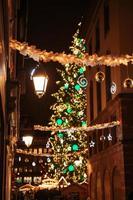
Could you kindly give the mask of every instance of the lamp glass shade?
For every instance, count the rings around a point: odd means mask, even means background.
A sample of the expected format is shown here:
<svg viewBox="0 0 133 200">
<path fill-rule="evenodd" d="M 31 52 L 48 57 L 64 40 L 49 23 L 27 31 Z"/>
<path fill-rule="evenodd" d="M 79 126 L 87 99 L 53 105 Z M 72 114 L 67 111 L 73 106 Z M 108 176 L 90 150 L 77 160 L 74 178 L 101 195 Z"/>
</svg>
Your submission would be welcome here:
<svg viewBox="0 0 133 200">
<path fill-rule="evenodd" d="M 22 139 L 27 147 L 29 147 L 31 145 L 33 140 L 33 136 L 23 136 Z"/>
<path fill-rule="evenodd" d="M 32 79 L 34 84 L 34 87 L 36 95 L 40 98 L 45 94 L 47 86 L 48 81 L 48 77 L 43 68 L 39 66 L 34 70 L 34 71 L 32 75 Z"/>
</svg>

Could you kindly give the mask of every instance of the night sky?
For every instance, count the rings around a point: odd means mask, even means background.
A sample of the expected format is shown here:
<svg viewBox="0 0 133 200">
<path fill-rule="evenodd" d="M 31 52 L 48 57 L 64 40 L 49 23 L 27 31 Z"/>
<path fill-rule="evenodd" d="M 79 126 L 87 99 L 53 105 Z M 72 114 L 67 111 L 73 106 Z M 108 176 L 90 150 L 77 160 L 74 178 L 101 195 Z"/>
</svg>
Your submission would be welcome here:
<svg viewBox="0 0 133 200">
<path fill-rule="evenodd" d="M 78 27 L 78 24 L 81 20 L 83 25 L 85 19 L 84 17 L 87 12 L 90 0 L 41 0 L 35 1 L 37 0 L 30 0 L 29 3 L 29 10 L 28 29 L 27 40 L 28 44 L 33 45 L 40 49 L 50 51 L 57 52 L 61 52 L 65 51 L 66 53 L 70 53 L 69 48 L 71 45 L 72 38 Z M 45 95 L 40 99 L 34 94 L 34 91 L 32 81 L 29 81 L 29 78 L 31 69 L 35 67 L 37 63 L 27 58 L 24 65 L 29 66 L 27 72 L 28 72 L 27 83 L 27 89 L 26 94 L 23 98 L 23 105 L 22 107 L 24 115 L 27 115 L 33 124 L 41 124 L 48 125 L 49 119 L 51 115 L 50 106 L 54 103 L 55 99 L 50 95 L 57 90 L 56 81 L 58 78 L 56 68 L 61 67 L 60 63 L 52 63 L 54 62 L 46 63 L 39 63 L 44 66 L 45 70 L 49 77 L 48 87 Z"/>
</svg>

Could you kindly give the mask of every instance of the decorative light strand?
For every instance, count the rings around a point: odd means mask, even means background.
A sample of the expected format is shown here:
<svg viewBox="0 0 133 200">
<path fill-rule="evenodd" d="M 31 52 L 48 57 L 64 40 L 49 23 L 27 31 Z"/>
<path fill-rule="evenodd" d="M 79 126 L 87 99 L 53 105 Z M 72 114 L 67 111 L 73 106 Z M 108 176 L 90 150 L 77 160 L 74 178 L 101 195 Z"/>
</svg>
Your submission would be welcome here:
<svg viewBox="0 0 133 200">
<path fill-rule="evenodd" d="M 52 154 L 46 153 L 37 153 L 29 152 L 26 150 L 20 149 L 16 149 L 16 153 L 19 154 L 30 155 L 36 157 L 56 157 L 57 155 L 50 153 Z M 75 155 L 80 155 L 81 153 L 85 154 L 88 150 L 87 148 L 81 151 L 75 152 Z M 65 155 L 60 153 L 59 152 L 58 157 L 62 157 Z M 70 156 L 74 153 L 68 153 L 67 156 Z"/>
<path fill-rule="evenodd" d="M 34 130 L 45 131 L 59 132 L 57 131 L 65 132 L 69 132 L 73 131 L 71 132 L 78 131 L 84 131 L 88 132 L 100 129 L 110 128 L 120 125 L 120 121 L 113 121 L 111 122 L 99 124 L 94 125 L 86 127 L 85 126 L 81 127 L 73 127 L 69 128 L 55 127 L 51 127 L 38 125 L 34 125 Z"/>
<path fill-rule="evenodd" d="M 127 55 L 129 54 L 118 56 L 113 56 L 109 55 L 99 56 L 96 54 L 94 54 L 90 56 L 89 55 L 88 53 L 84 53 L 84 55 L 82 58 L 78 58 L 75 56 L 71 54 L 59 53 L 55 53 L 52 51 L 48 52 L 45 50 L 41 50 L 36 48 L 36 46 L 30 45 L 32 46 L 28 46 L 28 43 L 22 43 L 16 40 L 10 40 L 10 48 L 16 50 L 18 50 L 20 53 L 21 54 L 25 56 L 28 56 L 34 60 L 38 62 L 40 61 L 47 62 L 54 61 L 52 62 L 57 62 L 57 61 L 63 65 L 70 63 L 74 63 L 80 65 L 85 65 L 93 67 L 93 66 L 100 65 L 109 66 L 113 67 L 118 66 L 122 64 L 127 66 L 130 61 L 133 65 L 133 55 Z"/>
<path fill-rule="evenodd" d="M 16 153 L 18 154 L 22 154 L 34 156 L 36 157 L 36 156 L 40 157 L 38 156 L 43 157 L 51 157 L 54 155 L 47 153 L 37 153 L 29 152 L 26 150 L 20 149 L 16 149 Z"/>
</svg>

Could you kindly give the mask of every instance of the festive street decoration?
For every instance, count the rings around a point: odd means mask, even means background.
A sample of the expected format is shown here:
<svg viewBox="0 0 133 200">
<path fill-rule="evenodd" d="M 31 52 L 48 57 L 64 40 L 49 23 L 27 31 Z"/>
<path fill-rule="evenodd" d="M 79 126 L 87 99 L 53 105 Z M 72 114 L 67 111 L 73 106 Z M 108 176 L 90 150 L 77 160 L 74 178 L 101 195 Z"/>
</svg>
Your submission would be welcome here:
<svg viewBox="0 0 133 200">
<path fill-rule="evenodd" d="M 79 183 L 87 179 L 87 158 L 86 160 L 88 150 L 87 139 L 87 134 L 83 129 L 81 133 L 80 129 L 75 131 L 67 130 L 71 127 L 87 127 L 86 118 L 86 111 L 87 103 L 86 98 L 85 89 L 87 85 L 87 81 L 85 77 L 86 66 L 85 64 L 79 65 L 75 64 L 71 64 L 68 62 L 64 67 L 64 69 L 58 71 L 61 77 L 62 77 L 62 81 L 57 81 L 58 86 L 59 84 L 59 89 L 56 93 L 52 95 L 56 98 L 56 102 L 51 108 L 53 111 L 53 115 L 51 116 L 51 120 L 50 124 L 52 128 L 56 129 L 54 135 L 52 132 L 52 137 L 51 141 L 53 153 L 53 159 L 49 165 L 50 174 L 57 179 L 59 179 L 63 176 L 69 184 L 73 182 Z M 79 31 L 78 29 L 75 35 L 74 34 L 72 45 L 70 48 L 72 53 L 74 57 L 78 59 L 83 57 L 85 52 L 85 40 L 78 37 Z M 50 167 L 54 164 L 55 168 Z M 62 131 L 61 129 L 67 129 Z"/>
<path fill-rule="evenodd" d="M 20 42 L 16 40 L 10 40 L 10 48 L 14 50 L 18 50 L 23 56 L 28 56 L 34 60 L 38 62 L 40 61 L 45 62 L 50 62 L 50 61 L 62 63 L 60 64 L 64 65 L 69 63 L 71 64 L 76 63 L 74 64 L 80 65 L 84 65 L 93 67 L 94 66 L 101 65 L 114 67 L 118 66 L 122 64 L 127 66 L 130 61 L 133 65 L 133 55 L 127 55 L 129 54 L 119 56 L 115 56 L 109 55 L 98 56 L 97 54 L 89 55 L 89 54 L 84 52 L 81 57 L 80 53 L 78 57 L 77 58 L 78 52 L 77 48 L 76 50 L 75 48 L 75 54 L 68 54 L 68 55 L 63 52 L 64 53 L 53 53 L 53 51 L 47 52 L 46 50 L 42 50 L 38 49 L 34 45 L 28 46 L 28 43 L 23 42 L 23 43 Z M 77 50 L 77 55 L 76 53 Z"/>
<path fill-rule="evenodd" d="M 114 121 L 105 123 L 97 124 L 90 126 L 74 127 L 67 128 L 52 126 L 51 127 L 38 125 L 34 125 L 34 130 L 45 131 L 52 131 L 52 134 L 54 134 L 59 131 L 62 132 L 68 132 L 81 131 L 90 132 L 96 130 L 108 128 L 112 128 L 113 127 L 118 126 L 120 125 L 120 121 Z"/>
<path fill-rule="evenodd" d="M 95 80 L 98 82 L 100 82 L 104 81 L 105 77 L 105 75 L 102 71 L 98 71 L 100 72 L 97 72 L 95 76 Z"/>
<path fill-rule="evenodd" d="M 112 82 L 111 85 L 110 90 L 111 94 L 115 94 L 117 90 L 117 87 L 115 82 Z"/>
<path fill-rule="evenodd" d="M 129 78 L 126 78 L 123 83 L 124 88 L 133 88 L 133 79 Z"/>
<path fill-rule="evenodd" d="M 29 155 L 37 157 L 39 156 L 42 157 L 52 157 L 52 154 L 46 153 L 38 153 L 30 152 L 27 150 L 20 149 L 16 149 L 16 153 L 19 154 Z"/>
</svg>

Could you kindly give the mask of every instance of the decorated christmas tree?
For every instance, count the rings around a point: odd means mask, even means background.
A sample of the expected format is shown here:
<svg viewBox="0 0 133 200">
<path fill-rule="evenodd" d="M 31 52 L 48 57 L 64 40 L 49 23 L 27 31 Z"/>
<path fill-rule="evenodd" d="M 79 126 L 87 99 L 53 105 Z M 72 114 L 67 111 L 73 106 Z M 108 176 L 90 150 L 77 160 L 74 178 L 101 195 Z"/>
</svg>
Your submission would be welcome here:
<svg viewBox="0 0 133 200">
<path fill-rule="evenodd" d="M 59 86 L 59 90 L 52 95 L 56 98 L 56 102 L 51 108 L 53 111 L 53 115 L 52 115 L 50 124 L 54 127 L 59 127 L 60 129 L 67 128 L 69 129 L 65 131 L 60 131 L 53 134 L 50 138 L 50 142 L 52 146 L 53 152 L 53 158 L 49 164 L 49 171 L 53 176 L 59 180 L 62 176 L 66 179 L 68 183 L 77 182 L 79 183 L 85 181 L 87 178 L 87 164 L 86 166 L 87 160 L 87 134 L 83 131 L 76 131 L 72 130 L 72 127 L 81 127 L 87 125 L 86 120 L 86 106 L 87 106 L 85 89 L 87 85 L 87 81 L 84 75 L 86 69 L 86 65 L 80 66 L 75 64 L 71 64 L 67 63 L 62 70 L 57 69 L 61 76 L 61 81 L 56 81 Z M 70 48 L 72 54 L 79 58 L 83 57 L 86 49 L 85 46 L 85 40 L 79 37 L 79 28 L 75 34 L 74 33 L 72 45 Z"/>
</svg>

